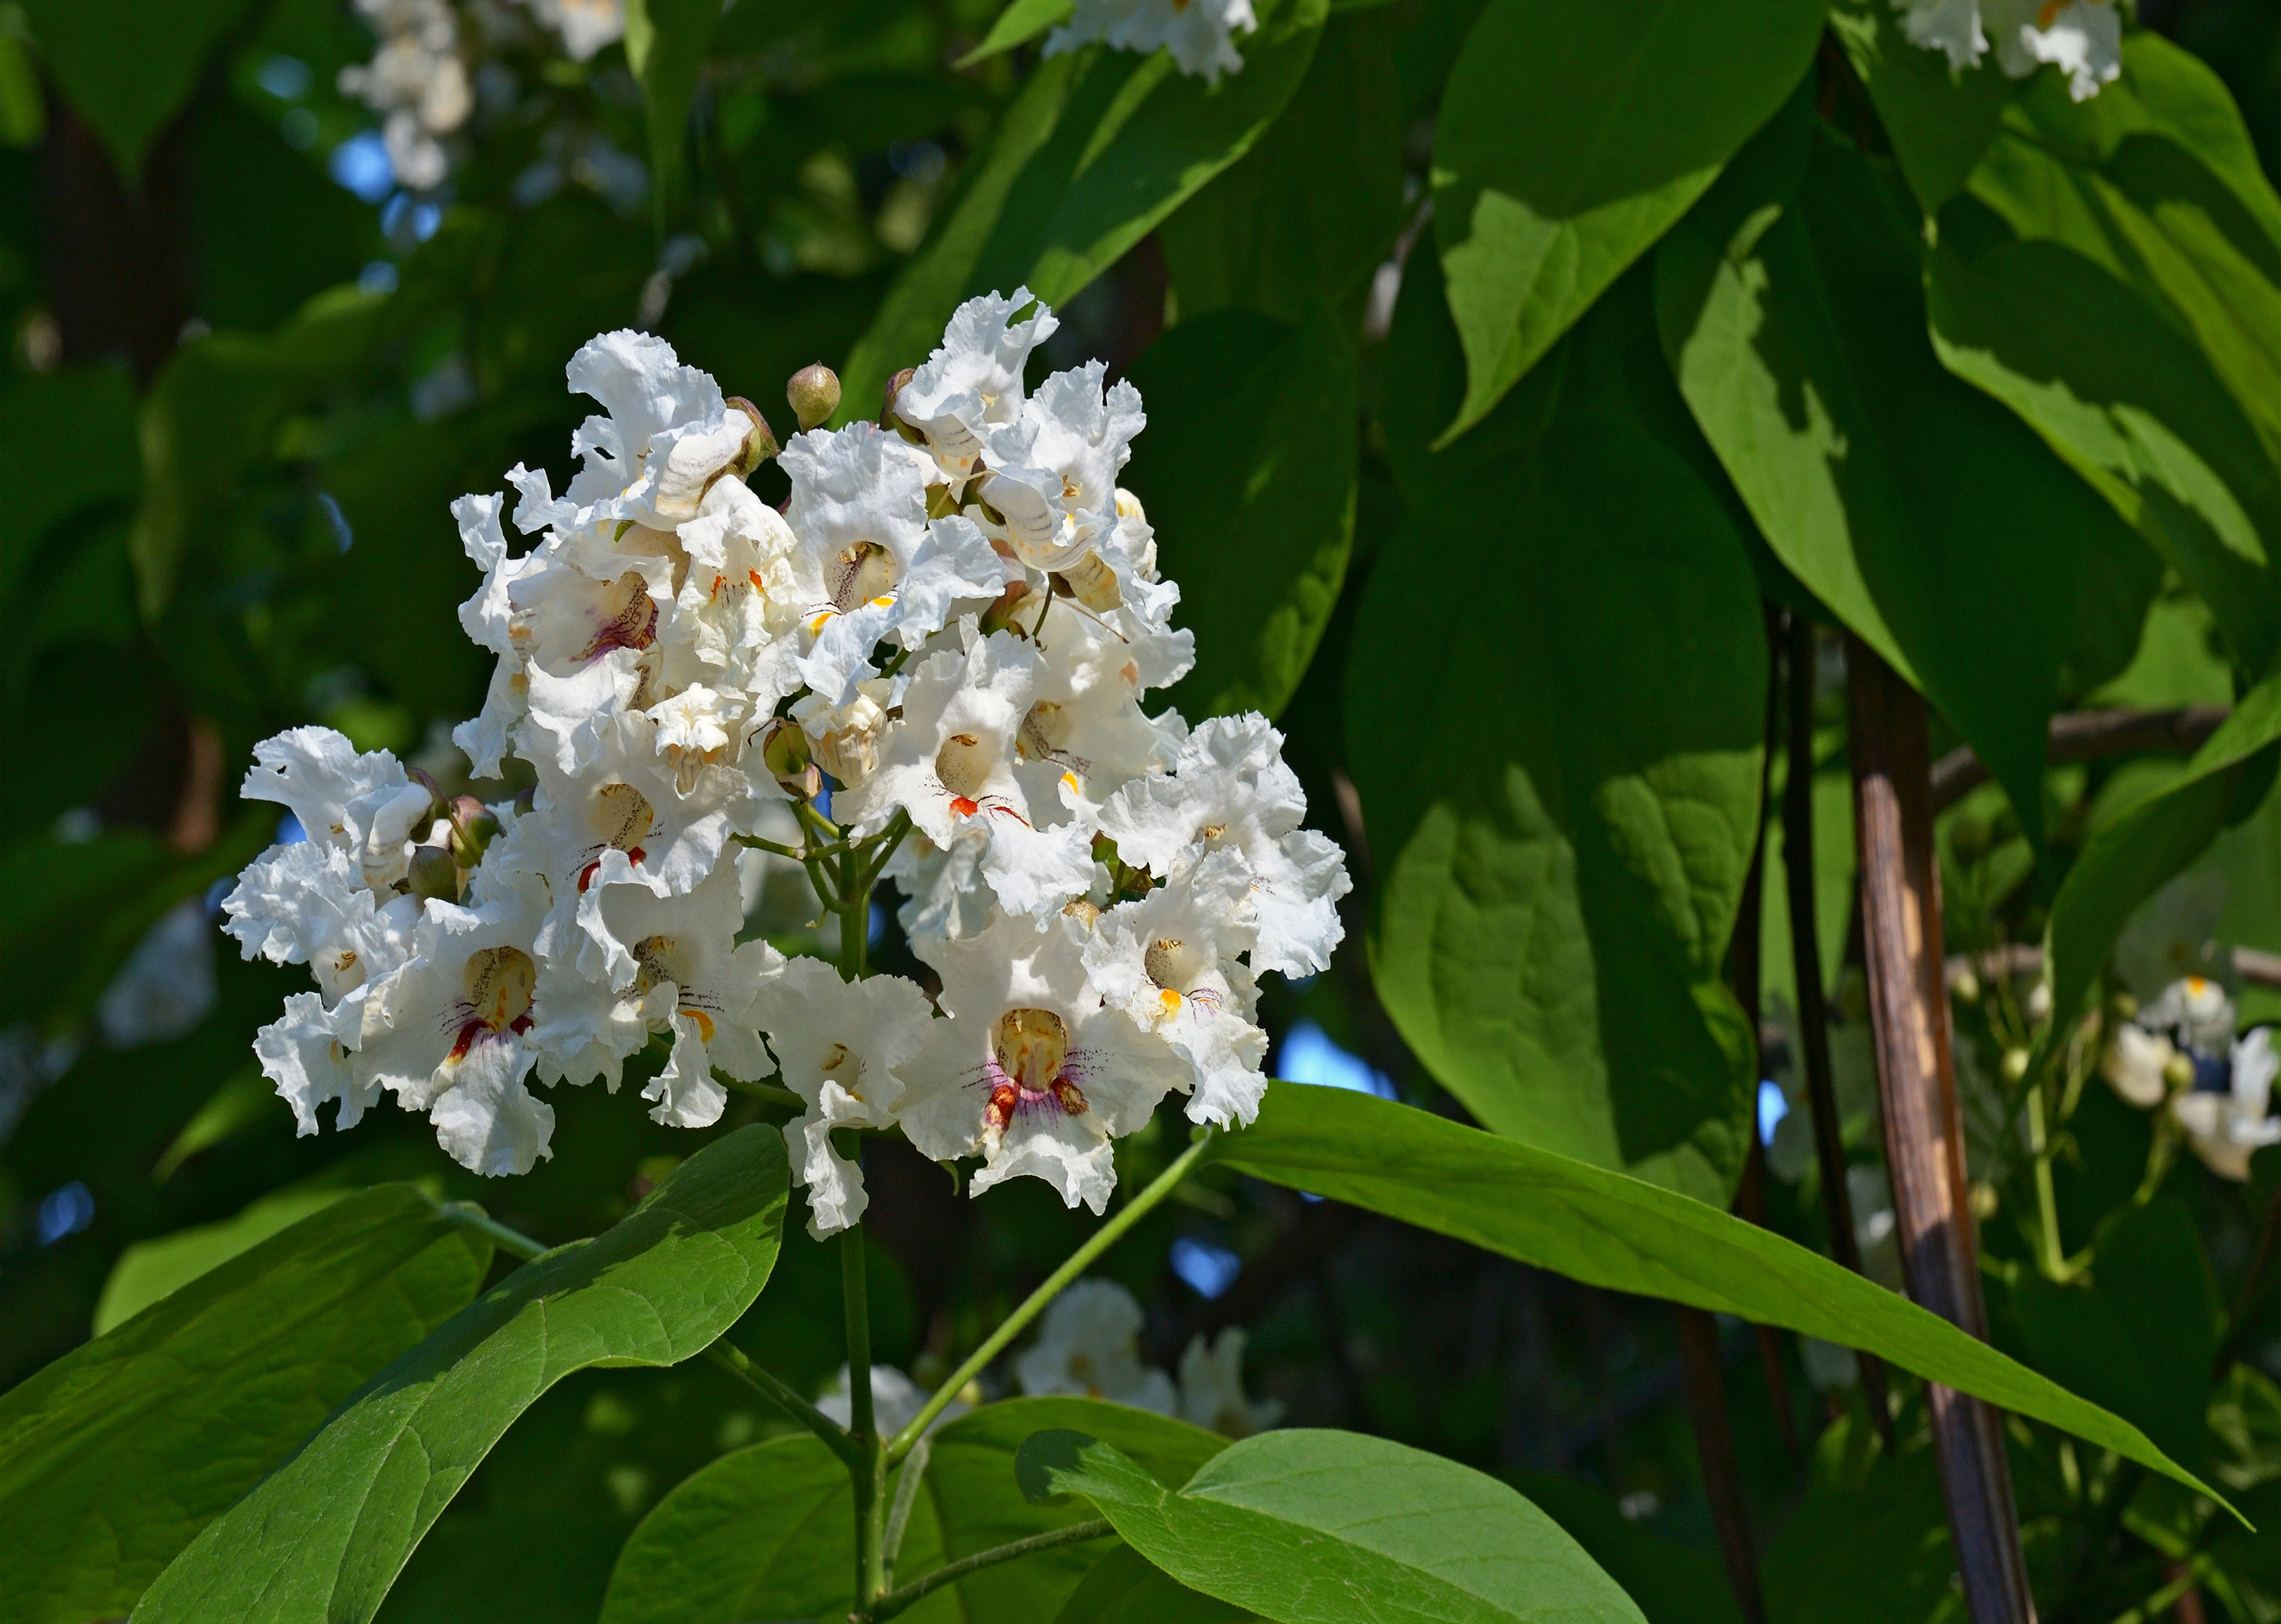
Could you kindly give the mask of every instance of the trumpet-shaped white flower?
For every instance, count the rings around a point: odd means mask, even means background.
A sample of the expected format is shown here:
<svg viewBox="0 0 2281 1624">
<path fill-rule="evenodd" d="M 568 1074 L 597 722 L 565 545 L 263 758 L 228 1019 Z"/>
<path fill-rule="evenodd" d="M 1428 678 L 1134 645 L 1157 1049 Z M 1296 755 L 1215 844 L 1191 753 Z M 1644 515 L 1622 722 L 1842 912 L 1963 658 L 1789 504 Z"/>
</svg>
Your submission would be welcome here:
<svg viewBox="0 0 2281 1624">
<path fill-rule="evenodd" d="M 256 764 L 240 787 L 243 799 L 274 801 L 289 808 L 311 840 L 341 847 L 357 862 L 362 882 L 378 893 L 391 887 L 406 871 L 413 836 L 423 831 L 436 808 L 427 787 L 409 781 L 400 762 L 388 751 L 360 754 L 344 736 L 329 728 L 300 727 L 275 736 L 255 747 Z"/>
<path fill-rule="evenodd" d="M 1032 350 L 1058 329 L 1058 320 L 1024 287 L 1017 287 L 1010 297 L 993 293 L 970 299 L 956 308 L 947 328 L 943 344 L 900 390 L 892 402 L 894 414 L 924 435 L 945 479 L 962 479 L 974 469 L 987 429 L 1017 421 L 1024 402 L 1023 372 Z M 1024 321 L 1011 320 L 1027 307 L 1035 312 Z"/>
<path fill-rule="evenodd" d="M 1227 1437 L 1240 1439 L 1272 1427 L 1284 1411 L 1280 1400 L 1254 1401 L 1245 1390 L 1242 1377 L 1243 1357 L 1248 1339 L 1242 1327 L 1229 1327 L 1208 1346 L 1202 1334 L 1192 1338 L 1179 1362 L 1179 1418 Z"/>
<path fill-rule="evenodd" d="M 700 369 L 682 365 L 669 344 L 651 335 L 623 329 L 594 338 L 580 349 L 566 369 L 570 388 L 603 404 L 606 414 L 588 418 L 574 437 L 573 448 L 585 461 L 565 496 L 574 507 L 567 530 L 630 521 L 665 530 L 698 514 L 700 499 L 709 481 L 738 462 L 755 428 L 752 418 L 726 402 L 715 381 Z"/>
<path fill-rule="evenodd" d="M 1147 424 L 1138 391 L 1125 380 L 1104 390 L 1105 365 L 1094 360 L 1081 368 L 1053 375 L 1026 402 L 1016 421 L 989 432 L 984 457 L 989 469 L 975 486 L 978 495 L 1002 515 L 1006 538 L 1023 564 L 1048 572 L 1074 563 L 1117 525 L 1116 476 L 1130 458 L 1130 442 Z"/>
<path fill-rule="evenodd" d="M 1153 719 L 1140 707 L 1145 690 L 1184 673 L 1191 661 L 1192 634 L 1151 634 L 1121 615 L 1109 621 L 1056 598 L 1035 624 L 1036 671 L 1030 703 L 1017 730 L 1014 775 L 1041 822 L 1059 823 L 1064 806 L 1089 824 L 1097 822 L 1102 802 L 1133 777 L 1165 771 L 1173 764 L 1185 737 L 1185 723 L 1175 712 Z M 1169 670 L 1171 677 L 1148 678 Z"/>
<path fill-rule="evenodd" d="M 1266 1085 L 1260 1070 L 1267 1050 L 1266 1033 L 1252 1023 L 1256 987 L 1240 955 L 1253 947 L 1256 933 L 1246 907 L 1250 884 L 1249 870 L 1238 853 L 1213 852 L 1180 880 L 1101 914 L 1082 948 L 1086 971 L 1110 1006 L 1122 1011 L 1137 1027 L 1165 1040 L 1193 1068 L 1195 1090 L 1187 1110 L 1191 1120 L 1251 1123 Z"/>
<path fill-rule="evenodd" d="M 1031 646 L 1006 631 L 978 638 L 963 653 L 945 649 L 922 661 L 903 696 L 901 721 L 880 746 L 876 771 L 838 802 L 842 822 L 856 829 L 878 829 L 899 807 L 909 815 L 913 826 L 938 847 L 947 849 L 974 831 L 986 841 L 981 870 L 1007 909 L 1031 914 L 1050 913 L 1089 887 L 1094 872 L 1088 837 L 1076 824 L 1045 828 L 1016 770 L 1021 760 L 1019 735 L 1038 684 L 1037 655 Z"/>
<path fill-rule="evenodd" d="M 1941 51 L 1953 72 L 1977 67 L 1992 40 L 2000 68 L 2010 78 L 2025 79 L 2046 63 L 2059 66 L 2067 76 L 2071 99 L 2080 102 L 2093 97 L 2121 73 L 2121 17 L 2114 0 L 1894 0 L 1906 37 L 1918 47 Z"/>
<path fill-rule="evenodd" d="M 2205 1055 L 2223 1055 L 2233 1040 L 2237 1018 L 2235 1008 L 2222 985 L 2206 977 L 2188 976 L 2169 985 L 2156 999 L 2140 1010 L 2136 1024 L 2147 1030 L 2174 1032 L 2180 1047 Z"/>
<path fill-rule="evenodd" d="M 523 1086 L 537 1053 L 530 1039 L 538 971 L 533 947 L 545 903 L 543 890 L 524 877 L 488 876 L 482 899 L 473 908 L 431 901 L 414 932 L 413 958 L 365 1000 L 358 1071 L 365 1086 L 390 1088 L 406 1110 L 427 1110 L 443 1148 L 468 1170 L 490 1175 L 526 1172 L 549 1148 L 554 1113 Z"/>
<path fill-rule="evenodd" d="M 1216 85 L 1220 73 L 1241 72 L 1243 59 L 1232 43 L 1234 34 L 1253 32 L 1258 26 L 1249 0 L 1079 0 L 1069 21 L 1050 32 L 1043 50 L 1046 56 L 1062 54 L 1100 41 L 1115 49 L 1146 54 L 1166 48 L 1182 73 Z"/>
<path fill-rule="evenodd" d="M 260 1028 L 252 1046 L 264 1074 L 291 1109 L 297 1120 L 297 1137 L 313 1135 L 320 1131 L 318 1106 L 337 1101 L 336 1128 L 353 1126 L 381 1094 L 381 1086 L 352 1063 L 351 1053 L 360 1037 L 364 1000 L 361 987 L 331 1010 L 318 994 L 300 992 L 288 996 L 280 1018 Z"/>
<path fill-rule="evenodd" d="M 963 834 L 946 847 L 938 847 L 921 832 L 907 834 L 883 871 L 905 899 L 898 908 L 898 920 L 914 945 L 963 939 L 984 930 L 995 912 L 995 897 L 981 870 L 988 848 L 986 835 L 979 830 Z"/>
<path fill-rule="evenodd" d="M 1068 1395 L 1102 1399 L 1167 1415 L 1175 1414 L 1179 1398 L 1169 1376 L 1141 1363 L 1137 1341 L 1144 1319 L 1139 1303 L 1125 1288 L 1106 1280 L 1086 1279 L 1069 1286 L 1046 1310 L 1038 1339 L 1017 1361 L 1016 1375 L 1024 1394 L 1032 1396 Z"/>
<path fill-rule="evenodd" d="M 2144 1110 L 2161 1106 L 2169 1091 L 2169 1072 L 2179 1053 L 2168 1038 L 2131 1023 L 2120 1024 L 2101 1056 L 2100 1071 L 2120 1096 L 2129 1103 Z"/>
<path fill-rule="evenodd" d="M 406 895 L 383 899 L 365 885 L 357 865 L 342 847 L 306 840 L 270 847 L 242 873 L 236 885 L 223 902 L 224 930 L 240 942 L 244 958 L 260 955 L 274 963 L 308 963 L 328 1004 L 369 980 L 383 978 L 408 957 L 410 932 L 419 912 L 416 900 Z"/>
<path fill-rule="evenodd" d="M 1026 1174 L 1047 1179 L 1072 1208 L 1082 1200 L 1099 1214 L 1116 1184 L 1110 1141 L 1143 1126 L 1165 1093 L 1191 1085 L 1189 1067 L 1160 1037 L 1140 1032 L 1120 1013 L 1105 1008 L 1086 973 L 1076 922 L 1056 917 L 1040 922 L 1002 913 L 982 933 L 931 949 L 943 984 L 939 1004 L 950 1019 L 935 1021 L 920 1052 L 904 1068 L 906 1092 L 899 1118 L 915 1148 L 936 1161 L 982 1153 L 986 1164 L 970 1180 L 977 1194 L 1006 1179 Z"/>
<path fill-rule="evenodd" d="M 869 1204 L 860 1167 L 833 1148 L 829 1136 L 835 1127 L 890 1126 L 905 1088 L 899 1071 L 919 1049 L 933 1020 L 925 997 L 913 983 L 887 976 L 848 984 L 822 960 L 794 959 L 761 993 L 752 1010 L 781 1064 L 784 1084 L 805 1102 L 806 1113 L 783 1129 L 792 1163 L 793 1182 L 808 1189 L 810 1234 L 818 1239 L 858 1222 Z"/>
<path fill-rule="evenodd" d="M 1112 796 L 1101 812 L 1101 827 L 1116 843 L 1121 860 L 1170 879 L 1179 880 L 1210 851 L 1239 852 L 1251 875 L 1249 903 L 1258 930 L 1251 966 L 1297 977 L 1325 969 L 1344 933 L 1335 904 L 1352 887 L 1339 847 L 1320 833 L 1298 827 L 1307 808 L 1303 789 L 1280 756 L 1281 736 L 1257 713 L 1210 719 L 1188 737 L 1171 776 L 1138 778 Z"/>
<path fill-rule="evenodd" d="M 459 128 L 474 109 L 472 89 L 459 52 L 458 14 L 445 0 L 355 0 L 355 8 L 379 39 L 379 47 L 370 63 L 344 67 L 338 77 L 338 89 L 383 115 L 383 140 L 397 179 L 410 189 L 423 189 L 440 184 L 449 171 L 449 158 L 439 138 Z"/>
<path fill-rule="evenodd" d="M 2231 1045 L 2226 1086 L 2214 1091 L 2199 1088 L 2173 1096 L 2169 1106 L 2196 1155 L 2217 1176 L 2238 1182 L 2247 1180 L 2252 1156 L 2261 1148 L 2281 1142 L 2281 1119 L 2269 1115 L 2273 1084 L 2281 1072 L 2281 1055 L 2273 1047 L 2271 1027 L 2258 1027 Z"/>
<path fill-rule="evenodd" d="M 625 29 L 624 0 L 524 0 L 537 20 L 561 36 L 566 54 L 574 61 L 584 62 L 623 36 Z"/>
</svg>

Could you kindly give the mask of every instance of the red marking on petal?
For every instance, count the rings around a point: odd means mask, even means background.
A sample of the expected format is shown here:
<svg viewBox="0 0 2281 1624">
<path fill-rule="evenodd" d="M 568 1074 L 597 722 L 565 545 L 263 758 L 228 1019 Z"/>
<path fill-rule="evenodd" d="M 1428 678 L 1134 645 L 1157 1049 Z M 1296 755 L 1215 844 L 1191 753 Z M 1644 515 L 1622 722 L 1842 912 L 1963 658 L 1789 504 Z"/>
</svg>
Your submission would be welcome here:
<svg viewBox="0 0 2281 1624">
<path fill-rule="evenodd" d="M 986 1125 L 1001 1133 L 1009 1125 L 1017 1108 L 1020 1093 L 1011 1083 L 1001 1083 L 993 1088 L 985 1112 Z"/>
<path fill-rule="evenodd" d="M 483 1020 L 478 1017 L 468 1021 L 462 1025 L 447 1060 L 455 1063 L 463 1058 L 478 1037 L 490 1029 Z"/>
<path fill-rule="evenodd" d="M 1063 1076 L 1055 1078 L 1048 1087 L 1055 1100 L 1067 1115 L 1073 1117 L 1083 1115 L 1088 1109 L 1088 1102 L 1076 1084 Z"/>
<path fill-rule="evenodd" d="M 950 802 L 950 808 L 956 816 L 966 817 L 974 816 L 979 809 L 977 801 L 963 796 L 955 796 Z"/>
</svg>

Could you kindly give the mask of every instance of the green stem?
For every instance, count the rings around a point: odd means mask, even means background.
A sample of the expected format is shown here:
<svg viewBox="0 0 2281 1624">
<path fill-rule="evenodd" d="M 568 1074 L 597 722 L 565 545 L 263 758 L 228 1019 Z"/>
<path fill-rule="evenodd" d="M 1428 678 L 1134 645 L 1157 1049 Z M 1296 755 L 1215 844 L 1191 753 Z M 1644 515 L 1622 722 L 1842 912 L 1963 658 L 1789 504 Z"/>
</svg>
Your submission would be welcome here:
<svg viewBox="0 0 2281 1624">
<path fill-rule="evenodd" d="M 1208 1153 L 1215 1134 L 1210 1126 L 1202 1129 L 1189 1148 L 1097 1230 L 1018 1307 L 938 1389 L 915 1418 L 887 1444 L 888 1461 L 901 1460 L 947 1405 L 1069 1284 L 1182 1182 Z"/>
<path fill-rule="evenodd" d="M 1104 1519 L 1093 1519 L 980 1551 L 937 1569 L 909 1585 L 880 1597 L 866 1616 L 872 1620 L 884 1620 L 901 1612 L 934 1590 L 977 1571 L 1039 1551 L 1098 1538 L 1115 1533 L 1112 1525 Z"/>
<path fill-rule="evenodd" d="M 768 1102 L 789 1107 L 797 1110 L 804 1110 L 807 1105 L 797 1094 L 789 1090 L 775 1085 L 761 1082 L 747 1082 L 715 1067 L 714 1076 L 727 1088 Z"/>
<path fill-rule="evenodd" d="M 489 1216 L 480 1205 L 471 1202 L 457 1201 L 443 1203 L 438 1211 L 446 1222 L 457 1227 L 482 1234 L 500 1249 L 526 1261 L 536 1259 L 550 1250 L 544 1243 L 501 1224 Z"/>
<path fill-rule="evenodd" d="M 863 1231 L 859 1223 L 842 1233 L 841 1255 L 850 1403 L 850 1439 L 861 1454 L 860 1461 L 850 1463 L 855 1530 L 855 1594 L 859 1616 L 886 1590 L 885 1566 L 885 1481 L 888 1462 L 876 1424 L 871 1380 L 871 1355 Z"/>
<path fill-rule="evenodd" d="M 2039 1217 L 2041 1267 L 2049 1279 L 2064 1284 L 2069 1276 L 2061 1245 L 2045 1117 L 2043 1086 L 2038 1080 L 2030 1084 L 2027 1093 L 2027 1112 Z"/>
<path fill-rule="evenodd" d="M 783 1380 L 756 1363 L 724 1338 L 706 1349 L 706 1357 L 748 1385 L 792 1416 L 823 1441 L 853 1473 L 863 1469 L 868 1458 L 853 1436 Z"/>
<path fill-rule="evenodd" d="M 878 881 L 885 867 L 912 827 L 908 810 L 899 809 L 882 832 L 882 839 L 874 860 L 862 870 L 861 889 L 866 898 Z"/>
<path fill-rule="evenodd" d="M 892 1585 L 901 1545 L 907 1529 L 909 1519 L 930 1460 L 931 1441 L 923 1436 L 905 1458 L 886 1524 L 883 1546 L 883 1577 L 885 1583 Z"/>
</svg>

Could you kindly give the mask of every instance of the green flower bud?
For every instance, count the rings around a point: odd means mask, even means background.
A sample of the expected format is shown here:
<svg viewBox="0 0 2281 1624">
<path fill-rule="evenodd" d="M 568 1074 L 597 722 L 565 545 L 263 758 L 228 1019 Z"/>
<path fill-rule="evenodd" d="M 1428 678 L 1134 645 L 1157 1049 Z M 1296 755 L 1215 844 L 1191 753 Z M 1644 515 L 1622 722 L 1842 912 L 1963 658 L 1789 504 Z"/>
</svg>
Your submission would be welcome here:
<svg viewBox="0 0 2281 1624">
<path fill-rule="evenodd" d="M 2195 1071 L 2192 1057 L 2183 1053 L 2174 1053 L 2163 1065 L 2163 1078 L 2165 1084 L 2174 1091 L 2191 1087 L 2194 1080 Z"/>
<path fill-rule="evenodd" d="M 2007 1082 L 2017 1084 L 2026 1075 L 2030 1059 L 2030 1052 L 2024 1048 L 2014 1048 L 2006 1050 L 2001 1062 L 2001 1072 Z"/>
<path fill-rule="evenodd" d="M 891 429 L 909 441 L 917 443 L 924 437 L 917 429 L 901 418 L 894 410 L 894 406 L 901 391 L 915 375 L 916 369 L 907 367 L 895 374 L 885 388 L 879 421 L 882 427 Z"/>
<path fill-rule="evenodd" d="M 423 898 L 454 902 L 460 899 L 460 866 L 449 850 L 439 847 L 420 846 L 413 852 L 404 885 L 406 892 Z"/>
<path fill-rule="evenodd" d="M 752 420 L 754 427 L 738 457 L 731 462 L 727 470 L 741 478 L 748 476 L 762 464 L 778 455 L 779 445 L 762 414 L 753 403 L 742 397 L 731 397 L 727 405 L 743 413 Z"/>
<path fill-rule="evenodd" d="M 490 808 L 474 796 L 463 795 L 453 798 L 446 810 L 452 830 L 449 849 L 459 866 L 467 870 L 476 867 L 491 841 L 500 832 L 500 824 Z"/>
<path fill-rule="evenodd" d="M 786 397 L 802 430 L 814 429 L 826 421 L 838 410 L 842 396 L 841 383 L 836 374 L 820 362 L 813 363 L 793 375 L 786 385 Z"/>
</svg>

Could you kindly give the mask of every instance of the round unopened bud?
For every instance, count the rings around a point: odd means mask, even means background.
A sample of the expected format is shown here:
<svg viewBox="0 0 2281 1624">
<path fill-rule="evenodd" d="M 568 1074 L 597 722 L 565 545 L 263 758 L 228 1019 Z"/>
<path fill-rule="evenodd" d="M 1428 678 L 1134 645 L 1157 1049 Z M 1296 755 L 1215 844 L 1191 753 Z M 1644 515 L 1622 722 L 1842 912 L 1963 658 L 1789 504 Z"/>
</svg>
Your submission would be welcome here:
<svg viewBox="0 0 2281 1624">
<path fill-rule="evenodd" d="M 1983 1181 L 1971 1185 L 1968 1195 L 1969 1206 L 1976 1219 L 1983 1223 L 1994 1217 L 2000 1205 L 2000 1194 L 1991 1183 Z"/>
<path fill-rule="evenodd" d="M 793 375 L 786 385 L 786 397 L 802 430 L 814 429 L 829 420 L 841 404 L 842 388 L 837 374 L 820 362 L 813 363 Z"/>
<path fill-rule="evenodd" d="M 419 766 L 407 766 L 406 769 L 406 778 L 424 788 L 430 797 L 430 811 L 428 816 L 416 821 L 414 826 L 416 830 L 424 830 L 429 820 L 446 808 L 448 800 L 432 774 Z"/>
<path fill-rule="evenodd" d="M 2134 1018 L 2138 1011 L 2138 1002 L 2135 996 L 2128 991 L 2118 990 L 2109 998 L 2109 1009 L 2118 1021 L 2129 1021 Z"/>
<path fill-rule="evenodd" d="M 2192 1087 L 2195 1080 L 2195 1068 L 2192 1056 L 2184 1053 L 2173 1052 L 2165 1062 L 2162 1071 L 2163 1082 L 2173 1091 Z"/>
<path fill-rule="evenodd" d="M 906 437 L 915 439 L 918 437 L 917 430 L 901 418 L 895 410 L 895 404 L 901 391 L 915 376 L 916 369 L 907 367 L 893 375 L 885 387 L 880 418 L 881 426 L 893 429 Z"/>
<path fill-rule="evenodd" d="M 779 445 L 762 414 L 752 402 L 743 397 L 731 397 L 726 404 L 749 417 L 754 425 L 737 457 L 729 465 L 727 470 L 741 478 L 750 475 L 762 464 L 778 455 Z"/>
<path fill-rule="evenodd" d="M 2030 1059 L 2030 1051 L 2021 1048 L 2007 1048 L 2002 1057 L 2000 1068 L 2006 1082 L 2017 1084 L 2027 1074 Z"/>
<path fill-rule="evenodd" d="M 500 831 L 499 821 L 487 806 L 472 795 L 462 795 L 453 798 L 446 810 L 452 827 L 450 850 L 460 867 L 472 869 L 479 862 L 485 849 Z"/>
<path fill-rule="evenodd" d="M 413 851 L 404 884 L 407 893 L 426 899 L 456 902 L 460 894 L 460 865 L 445 847 L 421 845 Z"/>
<path fill-rule="evenodd" d="M 796 723 L 779 718 L 770 723 L 762 741 L 762 758 L 769 771 L 780 779 L 796 777 L 809 769 L 811 759 L 809 742 L 804 730 Z"/>
<path fill-rule="evenodd" d="M 1969 966 L 1960 966 L 1950 975 L 1949 983 L 1951 993 L 1960 1001 L 1968 1005 L 1979 1002 L 1983 989 L 1977 976 Z"/>
</svg>

